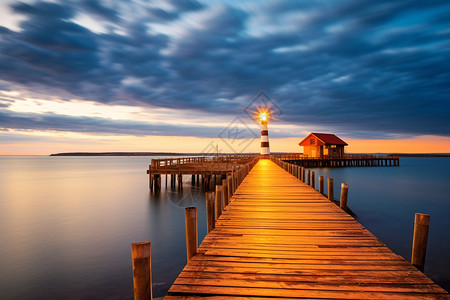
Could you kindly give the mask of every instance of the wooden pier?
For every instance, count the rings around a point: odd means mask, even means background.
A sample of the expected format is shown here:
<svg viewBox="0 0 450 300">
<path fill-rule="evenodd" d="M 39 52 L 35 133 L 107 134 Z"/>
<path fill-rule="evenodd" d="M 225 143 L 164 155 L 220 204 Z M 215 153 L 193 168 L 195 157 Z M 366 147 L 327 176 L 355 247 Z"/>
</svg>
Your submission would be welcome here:
<svg viewBox="0 0 450 300">
<path fill-rule="evenodd" d="M 165 300 L 205 298 L 216 299 L 258 299 L 262 298 L 279 299 L 449 299 L 448 293 L 437 285 L 403 258 L 395 254 L 360 224 L 332 202 L 269 159 L 261 159 L 254 166 L 237 189 L 215 224 L 215 228 L 210 231 L 172 286 Z M 287 169 L 294 170 L 290 165 Z"/>
<path fill-rule="evenodd" d="M 161 175 L 170 176 L 171 185 L 174 186 L 178 183 L 178 187 L 181 188 L 183 183 L 183 175 L 191 175 L 193 183 L 201 181 L 204 185 L 206 191 L 213 189 L 215 184 L 221 182 L 221 180 L 243 168 L 251 162 L 258 159 L 258 155 L 220 155 L 222 156 L 182 157 L 159 159 L 152 159 L 151 164 L 146 172 L 149 176 L 149 186 L 151 190 L 160 190 L 161 186 Z"/>
<path fill-rule="evenodd" d="M 308 168 L 337 167 L 364 167 L 387 166 L 399 166 L 399 155 L 389 155 L 385 156 L 381 155 L 373 155 L 369 154 L 363 155 L 347 154 L 342 157 L 309 157 L 299 154 L 284 154 L 282 155 L 276 155 L 274 156 L 286 162 Z"/>
</svg>

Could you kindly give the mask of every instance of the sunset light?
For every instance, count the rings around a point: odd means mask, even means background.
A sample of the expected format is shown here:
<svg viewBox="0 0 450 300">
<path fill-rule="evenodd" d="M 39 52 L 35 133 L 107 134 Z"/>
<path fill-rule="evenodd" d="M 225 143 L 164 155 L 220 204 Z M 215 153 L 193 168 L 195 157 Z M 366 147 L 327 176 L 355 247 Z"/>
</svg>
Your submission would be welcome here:
<svg viewBox="0 0 450 300">
<path fill-rule="evenodd" d="M 2 299 L 112 299 L 259 298 L 402 299 L 410 297 L 445 298 L 450 288 L 450 201 L 450 138 L 449 31 L 450 1 L 411 1 L 347 0 L 321 1 L 264 0 L 153 0 L 0 0 L 0 237 L 0 290 Z"/>
</svg>

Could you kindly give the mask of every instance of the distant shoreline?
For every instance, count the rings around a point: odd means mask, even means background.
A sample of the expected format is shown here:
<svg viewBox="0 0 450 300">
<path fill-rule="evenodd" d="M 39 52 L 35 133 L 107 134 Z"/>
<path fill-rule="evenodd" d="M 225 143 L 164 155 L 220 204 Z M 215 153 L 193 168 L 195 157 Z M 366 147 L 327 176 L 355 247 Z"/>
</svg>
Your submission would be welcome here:
<svg viewBox="0 0 450 300">
<path fill-rule="evenodd" d="M 66 153 L 60 153 L 50 154 L 50 156 L 211 156 L 218 155 L 215 153 L 185 153 L 163 152 L 68 152 Z M 450 153 L 370 153 L 370 154 L 393 155 L 397 155 L 401 157 L 450 157 Z M 220 155 L 231 155 L 234 153 L 220 153 Z M 241 155 L 257 154 L 255 153 L 242 153 Z M 275 154 L 287 154 L 285 153 L 272 153 Z"/>
</svg>

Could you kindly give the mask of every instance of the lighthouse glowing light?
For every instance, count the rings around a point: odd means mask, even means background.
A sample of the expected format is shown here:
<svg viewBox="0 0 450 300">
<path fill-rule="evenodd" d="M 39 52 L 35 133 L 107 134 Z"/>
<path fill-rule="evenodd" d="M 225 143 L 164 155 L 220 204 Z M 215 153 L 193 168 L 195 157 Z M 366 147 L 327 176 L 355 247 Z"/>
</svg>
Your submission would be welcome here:
<svg viewBox="0 0 450 300">
<path fill-rule="evenodd" d="M 267 112 L 261 112 L 259 115 L 260 122 L 261 126 L 261 150 L 260 154 L 263 155 L 269 155 L 270 153 L 269 141 L 268 132 L 268 122 L 269 116 Z"/>
</svg>

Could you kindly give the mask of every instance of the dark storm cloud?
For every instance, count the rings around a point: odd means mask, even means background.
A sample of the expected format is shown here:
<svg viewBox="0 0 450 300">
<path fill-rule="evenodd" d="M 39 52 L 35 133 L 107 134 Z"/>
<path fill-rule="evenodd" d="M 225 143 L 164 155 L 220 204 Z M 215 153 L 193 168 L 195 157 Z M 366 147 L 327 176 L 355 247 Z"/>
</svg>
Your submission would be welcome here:
<svg viewBox="0 0 450 300">
<path fill-rule="evenodd" d="M 450 68 L 450 33 L 448 29 L 450 10 L 449 1 L 361 1 L 357 0 L 327 1 L 274 1 L 262 5 L 254 4 L 251 11 L 244 5 L 229 6 L 224 4 L 211 6 L 194 1 L 169 1 L 165 7 L 152 5 L 142 8 L 142 15 L 130 17 L 110 2 L 84 0 L 78 6 L 73 2 L 50 3 L 41 1 L 13 4 L 13 11 L 26 17 L 16 32 L 0 26 L 0 80 L 41 90 L 46 89 L 104 103 L 118 101 L 134 105 L 147 104 L 163 107 L 196 109 L 211 113 L 239 114 L 260 90 L 268 91 L 283 111 L 282 120 L 308 126 L 312 131 L 319 127 L 341 132 L 368 132 L 367 137 L 394 134 L 414 135 L 431 134 L 450 136 Z M 73 20 L 80 14 L 90 14 L 107 22 L 111 28 L 121 29 L 97 34 Z M 174 34 L 160 33 L 152 25 L 173 25 Z M 137 130 L 119 122 L 113 130 Z M 98 126 L 106 126 L 102 120 Z"/>
<path fill-rule="evenodd" d="M 121 20 L 117 11 L 111 8 L 104 6 L 101 1 L 97 0 L 83 0 L 82 2 L 81 0 L 81 5 L 89 12 L 93 14 L 94 16 L 98 16 L 110 21 L 114 22 L 118 22 Z"/>
</svg>

